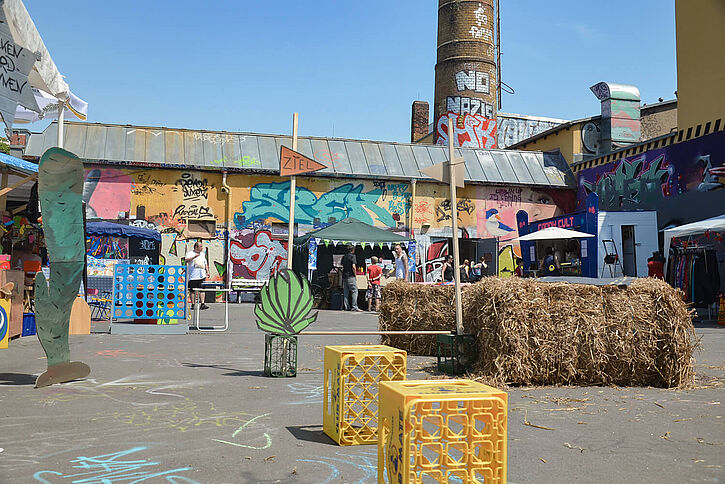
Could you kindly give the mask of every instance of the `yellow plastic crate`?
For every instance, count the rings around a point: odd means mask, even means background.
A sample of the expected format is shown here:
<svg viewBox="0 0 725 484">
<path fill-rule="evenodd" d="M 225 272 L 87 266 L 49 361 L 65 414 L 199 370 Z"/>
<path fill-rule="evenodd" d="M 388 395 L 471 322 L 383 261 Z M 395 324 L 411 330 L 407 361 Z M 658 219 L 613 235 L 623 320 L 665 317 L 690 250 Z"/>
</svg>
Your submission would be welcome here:
<svg viewBox="0 0 725 484">
<path fill-rule="evenodd" d="M 405 351 L 382 345 L 367 345 L 363 346 L 326 346 L 324 358 L 324 384 L 323 431 L 340 445 L 377 444 L 378 398 L 378 383 L 382 381 L 405 380 L 406 374 L 407 355 Z"/>
<path fill-rule="evenodd" d="M 410 380 L 408 381 L 381 382 L 379 386 L 380 420 L 378 450 L 378 483 L 415 484 L 424 482 L 457 483 L 505 483 L 507 464 L 507 393 L 470 380 Z"/>
</svg>

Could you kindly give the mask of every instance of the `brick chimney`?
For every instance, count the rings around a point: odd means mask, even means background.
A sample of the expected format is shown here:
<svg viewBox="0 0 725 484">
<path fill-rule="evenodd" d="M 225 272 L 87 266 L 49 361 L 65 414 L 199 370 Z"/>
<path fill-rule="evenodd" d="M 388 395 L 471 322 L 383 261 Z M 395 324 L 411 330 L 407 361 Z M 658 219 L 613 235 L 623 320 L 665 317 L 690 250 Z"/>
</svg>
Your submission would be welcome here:
<svg viewBox="0 0 725 484">
<path fill-rule="evenodd" d="M 429 134 L 429 103 L 424 101 L 414 101 L 412 105 L 411 130 L 411 143 L 413 143 Z"/>
</svg>

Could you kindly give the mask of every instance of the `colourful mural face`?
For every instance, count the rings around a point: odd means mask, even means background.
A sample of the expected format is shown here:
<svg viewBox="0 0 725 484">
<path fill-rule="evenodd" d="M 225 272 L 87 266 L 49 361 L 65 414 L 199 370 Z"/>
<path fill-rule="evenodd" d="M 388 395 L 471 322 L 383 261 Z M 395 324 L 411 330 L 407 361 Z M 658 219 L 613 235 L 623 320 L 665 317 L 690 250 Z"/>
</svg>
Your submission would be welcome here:
<svg viewBox="0 0 725 484">
<path fill-rule="evenodd" d="M 130 207 L 131 192 L 133 184 L 132 178 L 128 175 L 128 171 L 114 168 L 102 167 L 85 169 L 85 177 L 83 193 L 83 200 L 86 204 L 86 214 L 88 218 L 116 219 L 120 212 L 127 212 Z"/>
<path fill-rule="evenodd" d="M 577 200 L 581 208 L 588 193 L 594 192 L 599 195 L 599 210 L 653 209 L 658 211 L 658 223 L 660 228 L 672 224 L 687 223 L 722 214 L 722 208 L 725 204 L 725 166 L 725 132 L 719 132 L 689 141 L 650 151 L 600 166 L 584 170 L 579 175 L 579 189 Z"/>
</svg>

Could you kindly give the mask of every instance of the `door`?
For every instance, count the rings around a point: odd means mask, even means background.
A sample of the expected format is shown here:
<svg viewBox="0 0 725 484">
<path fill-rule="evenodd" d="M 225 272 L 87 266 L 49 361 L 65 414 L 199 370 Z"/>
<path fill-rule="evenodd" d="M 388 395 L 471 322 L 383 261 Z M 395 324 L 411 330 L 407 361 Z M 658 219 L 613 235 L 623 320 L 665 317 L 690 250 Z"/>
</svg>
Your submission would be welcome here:
<svg viewBox="0 0 725 484">
<path fill-rule="evenodd" d="M 622 254 L 623 272 L 625 276 L 637 277 L 636 255 L 635 248 L 636 245 L 635 240 L 635 234 L 634 225 L 621 225 L 622 241 Z"/>
<path fill-rule="evenodd" d="M 498 271 L 498 246 L 496 238 L 490 238 L 488 239 L 478 239 L 476 250 L 476 260 L 483 256 L 488 267 L 483 272 L 484 276 L 490 276 L 497 275 Z"/>
</svg>

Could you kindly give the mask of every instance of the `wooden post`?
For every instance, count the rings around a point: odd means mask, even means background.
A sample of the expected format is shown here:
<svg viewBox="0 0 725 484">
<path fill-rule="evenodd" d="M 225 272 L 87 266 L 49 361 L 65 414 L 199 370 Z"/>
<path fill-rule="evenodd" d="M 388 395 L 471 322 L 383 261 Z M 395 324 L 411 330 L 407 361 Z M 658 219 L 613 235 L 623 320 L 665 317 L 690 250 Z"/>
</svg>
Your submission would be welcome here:
<svg viewBox="0 0 725 484">
<path fill-rule="evenodd" d="M 7 190 L 8 186 L 9 176 L 9 171 L 7 168 L 3 168 L 0 183 L 2 195 L 0 195 L 0 214 L 4 213 L 6 209 L 7 193 L 11 190 Z"/>
<path fill-rule="evenodd" d="M 290 207 L 288 229 L 288 249 L 287 268 L 292 271 L 293 251 L 294 225 L 294 219 L 296 196 L 296 176 L 292 174 L 290 182 Z M 295 112 L 293 116 L 293 129 L 292 150 L 297 152 L 298 120 L 298 113 Z"/>
<path fill-rule="evenodd" d="M 459 245 L 458 240 L 457 208 L 456 185 L 454 161 L 454 148 L 453 144 L 454 134 L 454 124 L 452 118 L 448 117 L 448 122 L 449 158 L 448 162 L 449 166 L 450 190 L 451 213 L 453 237 L 452 236 L 454 267 L 455 295 L 455 304 L 456 328 L 457 334 L 464 334 L 462 315 L 460 276 Z"/>
</svg>

